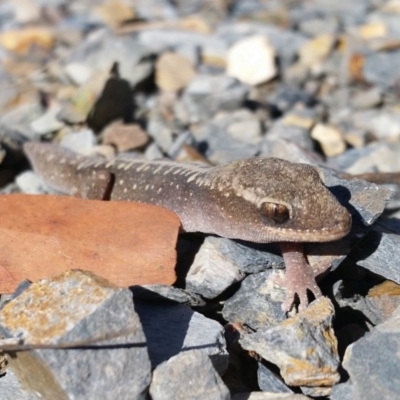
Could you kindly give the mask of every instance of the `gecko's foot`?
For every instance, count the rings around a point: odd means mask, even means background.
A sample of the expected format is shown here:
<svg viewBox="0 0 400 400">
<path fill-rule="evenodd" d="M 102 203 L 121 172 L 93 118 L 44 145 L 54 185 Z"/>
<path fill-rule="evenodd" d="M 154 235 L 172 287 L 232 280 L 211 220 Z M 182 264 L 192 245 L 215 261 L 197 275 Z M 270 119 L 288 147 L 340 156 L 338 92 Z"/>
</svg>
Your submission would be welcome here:
<svg viewBox="0 0 400 400">
<path fill-rule="evenodd" d="M 295 280 L 290 279 L 290 277 L 285 277 L 286 291 L 286 298 L 282 305 L 282 309 L 284 312 L 288 312 L 292 310 L 293 306 L 298 303 L 297 311 L 303 311 L 307 307 L 309 303 L 308 296 L 308 290 L 317 298 L 322 296 L 322 292 L 318 286 L 313 275 L 309 276 L 303 276 L 299 279 L 299 277 Z"/>
<path fill-rule="evenodd" d="M 310 292 L 317 298 L 322 296 L 322 293 L 315 280 L 315 273 L 304 257 L 301 246 L 302 245 L 291 243 L 281 245 L 286 267 L 285 277 L 283 279 L 284 286 L 286 287 L 286 300 L 283 302 L 282 307 L 283 311 L 287 312 L 291 311 L 294 305 L 298 303 L 298 312 L 303 310 L 309 305 L 308 292 Z"/>
</svg>

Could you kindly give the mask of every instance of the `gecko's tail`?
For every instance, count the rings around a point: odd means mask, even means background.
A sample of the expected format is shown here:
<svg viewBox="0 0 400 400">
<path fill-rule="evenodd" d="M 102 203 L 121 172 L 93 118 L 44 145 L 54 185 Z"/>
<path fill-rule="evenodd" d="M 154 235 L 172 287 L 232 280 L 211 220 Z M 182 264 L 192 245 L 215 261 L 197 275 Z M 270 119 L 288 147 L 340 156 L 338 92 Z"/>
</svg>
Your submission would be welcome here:
<svg viewBox="0 0 400 400">
<path fill-rule="evenodd" d="M 50 143 L 28 142 L 23 145 L 23 149 L 29 160 L 35 172 L 52 188 L 63 193 L 73 195 L 76 193 L 77 189 L 76 171 L 79 164 L 83 162 L 86 158 L 58 145 Z"/>
</svg>

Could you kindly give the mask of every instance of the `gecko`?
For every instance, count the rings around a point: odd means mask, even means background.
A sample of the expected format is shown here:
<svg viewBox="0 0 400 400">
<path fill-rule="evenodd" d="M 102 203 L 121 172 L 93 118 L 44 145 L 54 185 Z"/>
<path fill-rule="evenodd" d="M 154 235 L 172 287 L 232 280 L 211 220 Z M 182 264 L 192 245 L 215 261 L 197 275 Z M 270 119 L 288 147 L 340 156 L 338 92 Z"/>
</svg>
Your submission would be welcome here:
<svg viewBox="0 0 400 400">
<path fill-rule="evenodd" d="M 260 243 L 279 242 L 285 265 L 285 275 L 282 282 L 286 288 L 286 298 L 282 305 L 283 310 L 289 312 L 296 303 L 300 311 L 308 306 L 308 290 L 316 297 L 323 296 L 315 280 L 316 274 L 308 263 L 303 252 L 303 243 L 335 241 L 347 235 L 351 227 L 351 216 L 324 184 L 319 169 L 310 165 L 290 162 L 277 158 L 253 157 L 215 166 L 179 163 L 166 159 L 150 161 L 140 158 L 118 157 L 112 160 L 96 157 L 83 156 L 53 143 L 28 142 L 24 144 L 24 150 L 35 172 L 52 188 L 65 194 L 91 199 L 130 201 L 154 204 L 171 210 L 179 216 L 183 231 L 218 235 L 222 237 Z"/>
</svg>

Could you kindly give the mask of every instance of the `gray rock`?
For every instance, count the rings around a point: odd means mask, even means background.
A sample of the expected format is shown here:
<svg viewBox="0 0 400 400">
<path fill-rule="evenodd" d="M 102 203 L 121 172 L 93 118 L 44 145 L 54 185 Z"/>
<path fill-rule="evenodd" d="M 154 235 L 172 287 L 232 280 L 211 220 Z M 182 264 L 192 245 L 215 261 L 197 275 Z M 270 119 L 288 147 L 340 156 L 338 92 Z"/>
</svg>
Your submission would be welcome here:
<svg viewBox="0 0 400 400">
<path fill-rule="evenodd" d="M 297 22 L 306 19 L 314 17 L 331 17 L 333 16 L 337 18 L 343 26 L 347 27 L 357 25 L 363 23 L 369 8 L 369 3 L 364 0 L 354 0 L 350 2 L 343 0 L 313 0 L 308 3 L 302 4 L 297 7 L 293 7 L 290 14 L 293 22 Z"/>
<path fill-rule="evenodd" d="M 268 368 L 259 362 L 258 365 L 257 375 L 258 379 L 258 384 L 260 388 L 263 392 L 267 392 L 280 394 L 287 393 L 293 393 L 293 391 L 273 372 Z"/>
<path fill-rule="evenodd" d="M 148 78 L 152 72 L 153 67 L 152 62 L 146 60 L 152 54 L 148 49 L 141 45 L 134 35 L 114 35 L 106 30 L 97 30 L 86 38 L 82 43 L 75 47 L 73 51 L 66 60 L 66 65 L 73 63 L 81 63 L 93 72 L 100 71 L 108 73 L 115 62 L 119 65 L 120 76 L 128 81 L 133 86 Z"/>
<path fill-rule="evenodd" d="M 213 245 L 221 254 L 221 255 L 230 260 L 230 262 L 235 264 L 240 271 L 246 274 L 251 274 L 261 272 L 271 268 L 278 269 L 284 268 L 283 258 L 280 256 L 270 252 L 249 247 L 251 244 L 246 245 L 229 239 L 216 237 L 208 237 L 206 241 L 212 241 Z M 268 246 L 262 246 L 267 250 L 268 250 Z"/>
<path fill-rule="evenodd" d="M 147 132 L 153 139 L 158 147 L 163 151 L 167 153 L 173 143 L 173 129 L 169 126 L 160 118 L 153 116 L 149 121 L 147 127 Z"/>
<path fill-rule="evenodd" d="M 24 138 L 36 139 L 40 136 L 34 132 L 31 127 L 31 123 L 43 114 L 42 108 L 39 103 L 34 103 L 24 104 L 2 115 L 0 119 L 0 129 L 2 133 L 1 135 L 2 141 L 6 138 L 10 138 L 14 142 L 21 144 Z"/>
<path fill-rule="evenodd" d="M 244 278 L 244 274 L 239 269 L 237 265 L 230 256 L 227 257 L 223 247 L 227 247 L 224 242 L 221 242 L 222 238 L 211 237 L 207 237 L 201 246 L 186 276 L 186 289 L 201 295 L 206 298 L 213 299 L 222 293 L 235 282 L 238 282 Z"/>
<path fill-rule="evenodd" d="M 182 101 L 187 113 L 188 118 L 192 122 L 197 122 L 200 120 L 207 120 L 219 111 L 231 111 L 241 107 L 248 92 L 248 87 L 240 83 L 233 78 L 222 75 L 218 76 L 206 75 L 197 75 L 186 88 L 182 97 Z"/>
<path fill-rule="evenodd" d="M 322 34 L 329 33 L 333 34 L 338 32 L 339 27 L 339 23 L 336 17 L 321 18 L 315 17 L 317 18 L 312 18 L 299 21 L 299 30 L 304 34 L 308 36 L 316 36 Z"/>
<path fill-rule="evenodd" d="M 18 94 L 18 88 L 17 84 L 13 81 L 11 76 L 4 71 L 2 67 L 0 67 L 0 82 L 2 89 L 0 92 L 0 110 L 2 110 L 16 98 Z"/>
<path fill-rule="evenodd" d="M 154 160 L 163 158 L 164 156 L 162 152 L 156 143 L 150 143 L 152 144 L 148 145 L 144 153 L 145 158 L 149 160 Z"/>
<path fill-rule="evenodd" d="M 400 78 L 400 51 L 398 50 L 388 52 L 374 52 L 365 57 L 363 69 L 363 74 L 366 80 L 371 84 L 376 85 L 382 89 L 386 90 L 397 85 Z"/>
<path fill-rule="evenodd" d="M 15 181 L 21 191 L 21 192 L 29 194 L 42 194 L 49 193 L 49 188 L 44 182 L 37 174 L 32 171 L 25 171 L 16 177 Z"/>
<path fill-rule="evenodd" d="M 272 126 L 268 130 L 266 134 L 265 138 L 261 146 L 261 155 L 265 155 L 269 152 L 270 141 L 282 140 L 286 140 L 296 144 L 302 148 L 310 150 L 314 148 L 313 142 L 310 136 L 310 128 L 297 125 L 291 124 L 286 123 L 284 117 L 274 122 Z"/>
<path fill-rule="evenodd" d="M 216 32 L 216 36 L 231 44 L 243 37 L 258 34 L 266 36 L 272 45 L 277 51 L 280 62 L 283 66 L 291 64 L 297 56 L 298 51 L 302 45 L 306 42 L 307 38 L 297 32 L 280 28 L 276 26 L 261 23 L 247 22 L 241 22 L 235 21 L 235 23 L 228 22 L 226 23 L 221 23 Z"/>
<path fill-rule="evenodd" d="M 206 238 L 196 255 L 186 277 L 186 288 L 207 298 L 214 298 L 220 294 L 234 283 L 243 279 L 245 274 L 259 272 L 269 268 L 284 268 L 283 259 L 279 256 L 248 247 L 225 238 L 215 237 L 210 236 Z"/>
<path fill-rule="evenodd" d="M 214 124 L 210 124 L 206 127 L 209 134 L 208 140 L 203 142 L 198 142 L 201 144 L 207 143 L 205 144 L 209 146 L 205 152 L 206 157 L 214 164 L 220 164 L 244 158 L 252 157 L 258 153 L 260 148 L 258 144 L 247 143 L 243 141 L 237 140 L 231 137 L 225 132 L 220 130 L 219 126 Z"/>
<path fill-rule="evenodd" d="M 341 383 L 337 385 L 336 385 L 332 388 L 332 392 L 330 396 L 330 400 L 354 400 L 353 391 L 353 385 L 349 382 L 345 382 L 347 383 Z"/>
<path fill-rule="evenodd" d="M 141 45 L 155 53 L 161 53 L 167 50 L 173 50 L 176 48 L 183 46 L 188 46 L 197 47 L 201 49 L 208 47 L 226 49 L 226 43 L 218 37 L 195 32 L 170 29 L 168 30 L 144 30 L 137 35 L 138 40 Z"/>
<path fill-rule="evenodd" d="M 355 128 L 365 130 L 378 139 L 383 140 L 397 141 L 400 136 L 399 132 L 400 128 L 400 112 L 395 109 L 385 109 L 379 110 L 373 109 L 371 110 L 366 110 L 354 112 L 351 117 L 351 121 Z"/>
<path fill-rule="evenodd" d="M 0 391 L 2 400 L 41 400 L 42 398 L 41 396 L 33 391 L 29 391 L 23 386 L 14 372 L 10 367 L 4 376 L 0 376 Z"/>
<path fill-rule="evenodd" d="M 400 284 L 400 266 L 398 262 L 400 255 L 400 236 L 397 234 L 388 233 L 377 229 L 374 229 L 368 234 L 352 252 L 350 256 L 357 264 L 373 272 L 397 283 Z"/>
<path fill-rule="evenodd" d="M 400 301 L 399 296 L 363 296 L 356 292 L 352 285 L 347 285 L 346 281 L 338 280 L 333 286 L 333 291 L 335 299 L 340 308 L 347 310 L 353 309 L 363 314 L 363 320 L 357 320 L 366 327 L 363 328 L 355 323 L 351 323 L 343 326 L 337 333 L 341 345 L 349 344 L 357 340 L 365 334 L 366 329 L 370 329 L 383 322 L 390 317 L 394 310 L 399 304 Z M 357 266 L 351 272 L 357 275 Z"/>
<path fill-rule="evenodd" d="M 349 374 L 353 388 L 352 394 L 353 394 L 352 400 L 371 399 L 376 399 L 389 400 L 397 398 L 400 391 L 400 362 L 399 358 L 400 350 L 400 308 L 398 308 L 392 317 L 382 324 L 377 326 L 371 333 L 365 336 L 347 348 L 343 361 L 343 365 Z"/>
<path fill-rule="evenodd" d="M 239 289 L 236 293 L 225 302 L 222 313 L 224 318 L 231 323 L 237 323 L 246 325 L 255 330 L 273 325 L 285 319 L 285 314 L 282 310 L 281 305 L 285 298 L 285 293 L 281 290 L 275 289 L 271 279 L 272 271 L 264 271 L 266 272 L 256 273 L 249 276 L 243 280 Z"/>
<path fill-rule="evenodd" d="M 169 301 L 188 305 L 192 307 L 205 306 L 205 301 L 201 297 L 187 291 L 172 286 L 166 285 L 158 285 L 154 284 L 154 285 L 133 286 L 131 289 L 134 295 L 134 299 L 140 299 L 150 301 Z"/>
<path fill-rule="evenodd" d="M 86 112 L 83 111 L 85 110 L 81 110 L 71 103 L 64 103 L 61 108 L 57 115 L 57 118 L 68 125 L 76 125 L 85 124 L 86 122 L 87 117 Z"/>
<path fill-rule="evenodd" d="M 345 166 L 342 170 L 352 174 L 356 174 L 368 172 L 374 172 L 378 171 L 387 172 L 395 172 L 400 170 L 400 160 L 398 156 L 400 149 L 400 142 L 387 143 L 383 142 L 375 142 L 370 144 L 369 144 L 362 149 L 355 149 L 348 151 L 334 161 L 336 164 Z"/>
<path fill-rule="evenodd" d="M 194 67 L 197 67 L 200 63 L 200 53 L 198 47 L 194 45 L 188 44 L 185 44 L 178 46 L 175 48 L 175 52 L 187 58 Z"/>
<path fill-rule="evenodd" d="M 382 100 L 382 93 L 378 88 L 374 87 L 373 88 L 366 90 L 361 91 L 353 95 L 350 101 L 351 102 L 351 106 L 357 109 L 363 109 L 372 108 L 377 106 L 381 104 Z"/>
<path fill-rule="evenodd" d="M 282 158 L 292 162 L 302 163 L 306 164 L 315 165 L 325 165 L 323 161 L 321 156 L 314 152 L 305 150 L 304 148 L 289 140 L 281 139 L 268 139 L 264 141 L 262 149 L 262 155 L 266 157 L 273 157 Z"/>
<path fill-rule="evenodd" d="M 133 308 L 132 295 L 129 290 L 116 288 L 103 279 L 79 270 L 73 270 L 52 279 L 44 279 L 33 284 L 0 310 L 0 328 L 7 337 L 18 337 L 25 343 L 31 343 L 40 345 L 67 346 L 62 349 L 39 349 L 18 353 L 10 359 L 10 366 L 24 385 L 47 399 L 85 399 L 92 398 L 113 399 L 118 398 L 145 399 L 147 388 L 150 383 L 150 362 L 146 347 L 146 340 L 138 317 Z M 68 349 L 68 344 L 76 348 Z"/>
<path fill-rule="evenodd" d="M 216 321 L 209 319 L 198 313 L 193 311 L 187 306 L 179 304 L 175 304 L 147 302 L 140 300 L 135 300 L 135 309 L 139 316 L 146 336 L 148 349 L 153 369 L 163 362 L 183 351 L 194 349 L 200 349 L 206 352 L 210 357 L 216 370 L 221 374 L 226 370 L 228 362 L 228 353 L 227 353 L 223 327 Z"/>
<path fill-rule="evenodd" d="M 311 107 L 316 104 L 316 99 L 312 95 L 301 89 L 294 86 L 283 85 L 278 88 L 277 92 L 270 96 L 269 96 L 267 100 L 269 105 L 273 107 L 281 113 L 285 113 L 297 104 L 304 106 Z"/>
<path fill-rule="evenodd" d="M 192 145 L 194 144 L 194 140 L 193 136 L 190 131 L 187 130 L 179 134 L 170 147 L 168 151 L 168 156 L 172 159 L 176 159 L 179 154 L 182 150 L 182 148 L 185 144 Z"/>
<path fill-rule="evenodd" d="M 250 351 L 254 351 L 266 360 L 278 365 L 283 378 L 288 385 L 317 389 L 323 381 L 326 396 L 329 392 L 329 388 L 339 381 L 340 377 L 338 372 L 339 362 L 339 356 L 337 350 L 337 342 L 333 331 L 332 324 L 335 309 L 329 299 L 323 297 L 315 301 L 304 311 L 275 326 L 261 329 L 252 334 L 244 335 L 239 341 L 243 348 Z"/>
<path fill-rule="evenodd" d="M 43 115 L 31 122 L 30 127 L 33 132 L 37 135 L 44 135 L 50 133 L 55 132 L 63 128 L 66 125 L 60 120 L 59 120 L 57 116 L 61 109 L 61 106 L 55 105 L 47 110 Z"/>
<path fill-rule="evenodd" d="M 178 354 L 167 361 L 157 366 L 153 373 L 153 377 L 150 389 L 150 394 L 153 400 L 185 400 L 189 398 L 195 400 L 229 400 L 231 397 L 229 391 L 218 374 L 215 370 L 207 354 L 200 350 L 189 350 Z"/>
<path fill-rule="evenodd" d="M 192 129 L 193 135 L 199 146 L 206 144 L 205 156 L 212 162 L 216 164 L 223 163 L 242 158 L 250 157 L 256 155 L 259 151 L 262 135 L 260 122 L 256 116 L 248 111 L 242 109 L 231 113 L 223 112 L 219 113 L 209 122 Z"/>
<path fill-rule="evenodd" d="M 74 133 L 70 133 L 64 136 L 60 142 L 60 145 L 69 149 L 76 153 L 85 155 L 89 155 L 93 153 L 93 148 L 97 142 L 95 135 L 91 129 L 87 129 L 82 131 Z"/>
<path fill-rule="evenodd" d="M 176 12 L 176 8 L 170 2 L 166 0 L 140 0 L 135 2 L 135 13 L 141 18 L 148 20 L 164 20 L 175 19 L 177 16 Z"/>
<path fill-rule="evenodd" d="M 279 393 L 257 392 L 253 392 L 249 393 L 243 393 L 237 394 L 232 397 L 232 400 L 310 400 L 310 398 L 300 394 Z"/>
<path fill-rule="evenodd" d="M 261 141 L 262 137 L 262 129 L 260 121 L 256 114 L 253 113 L 246 109 L 239 109 L 231 113 L 221 113 L 217 115 L 216 120 L 219 121 L 229 121 L 227 125 L 226 131 L 228 135 L 234 139 L 244 141 L 242 142 L 253 144 L 257 144 Z"/>
<path fill-rule="evenodd" d="M 80 86 L 87 82 L 90 77 L 92 70 L 85 65 L 85 64 L 77 62 L 75 62 L 65 65 L 64 69 L 66 74 L 71 81 L 77 86 Z"/>
</svg>

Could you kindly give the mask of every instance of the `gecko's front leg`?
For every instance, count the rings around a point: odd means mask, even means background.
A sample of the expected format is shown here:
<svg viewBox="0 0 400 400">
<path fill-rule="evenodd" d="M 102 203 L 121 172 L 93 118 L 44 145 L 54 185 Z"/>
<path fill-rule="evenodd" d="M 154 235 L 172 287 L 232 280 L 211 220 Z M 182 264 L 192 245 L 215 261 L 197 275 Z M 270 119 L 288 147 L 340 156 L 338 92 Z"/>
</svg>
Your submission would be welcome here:
<svg viewBox="0 0 400 400">
<path fill-rule="evenodd" d="M 301 311 L 307 307 L 308 303 L 308 290 L 313 293 L 316 298 L 321 297 L 322 293 L 315 280 L 315 273 L 305 258 L 303 250 L 303 245 L 299 243 L 283 242 L 281 246 L 282 253 L 286 268 L 284 283 L 287 292 L 286 299 L 282 305 L 282 309 L 286 312 L 290 311 L 295 303 L 296 297 L 298 297 L 299 305 L 298 310 Z"/>
</svg>

